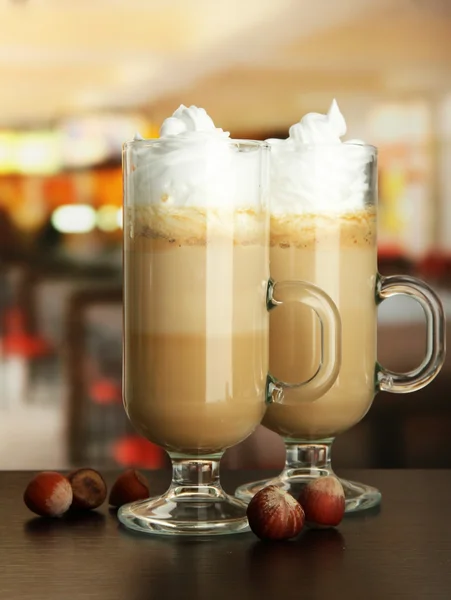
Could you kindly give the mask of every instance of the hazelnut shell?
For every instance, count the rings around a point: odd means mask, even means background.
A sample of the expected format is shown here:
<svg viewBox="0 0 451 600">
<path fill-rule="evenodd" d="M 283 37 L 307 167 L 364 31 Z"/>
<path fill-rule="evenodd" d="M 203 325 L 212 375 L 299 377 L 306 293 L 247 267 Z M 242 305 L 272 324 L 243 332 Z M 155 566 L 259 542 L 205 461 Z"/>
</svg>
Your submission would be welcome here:
<svg viewBox="0 0 451 600">
<path fill-rule="evenodd" d="M 45 471 L 36 475 L 29 483 L 24 493 L 23 499 L 26 505 L 31 511 L 40 516 L 59 517 L 67 511 L 72 503 L 73 495 L 71 486 L 67 478 L 59 473 L 52 471 Z"/>
<path fill-rule="evenodd" d="M 304 525 L 304 513 L 302 508 L 295 498 L 280 488 L 272 485 L 261 490 L 253 497 L 248 506 L 247 513 L 250 528 L 254 533 L 258 537 L 263 540 L 286 540 L 297 536 L 301 531 Z"/>
<path fill-rule="evenodd" d="M 68 479 L 71 485 L 73 493 L 73 499 L 71 508 L 77 510 L 91 510 L 99 507 L 105 500 L 107 496 L 107 486 L 103 478 L 99 472 L 93 469 L 87 468 L 82 468 L 72 472 L 68 475 Z"/>
<path fill-rule="evenodd" d="M 145 476 L 136 470 L 130 469 L 120 475 L 112 486 L 109 497 L 109 504 L 112 506 L 117 508 L 130 502 L 147 499 L 150 494 L 148 481 Z"/>
<path fill-rule="evenodd" d="M 305 513 L 306 522 L 311 526 L 322 527 L 333 527 L 338 525 L 341 521 L 345 512 L 345 497 L 343 488 L 338 478 L 331 476 L 321 476 L 308 483 L 303 489 L 299 497 L 299 501 L 303 508 Z"/>
</svg>

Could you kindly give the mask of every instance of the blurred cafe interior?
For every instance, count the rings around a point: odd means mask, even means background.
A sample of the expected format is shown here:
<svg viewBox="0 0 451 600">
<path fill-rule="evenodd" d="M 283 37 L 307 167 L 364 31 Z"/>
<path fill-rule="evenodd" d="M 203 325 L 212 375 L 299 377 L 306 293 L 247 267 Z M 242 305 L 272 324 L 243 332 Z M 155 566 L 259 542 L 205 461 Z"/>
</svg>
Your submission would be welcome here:
<svg viewBox="0 0 451 600">
<path fill-rule="evenodd" d="M 238 138 L 286 137 L 289 126 L 311 111 L 325 112 L 335 96 L 348 123 L 348 138 L 359 138 L 379 147 L 379 267 L 382 274 L 407 273 L 426 279 L 438 291 L 447 313 L 451 312 L 451 1 L 435 0 L 165 0 L 0 0 L 0 373 L 0 469 L 66 468 L 75 465 L 158 468 L 167 463 L 165 453 L 136 434 L 123 411 L 121 385 L 122 290 L 121 219 L 121 145 L 138 131 L 145 137 L 157 137 L 161 122 L 181 104 L 203 106 L 218 125 Z M 451 357 L 434 383 L 410 396 L 378 394 L 370 411 L 358 425 L 338 438 L 334 451 L 335 466 L 384 468 L 451 467 Z M 419 364 L 424 353 L 426 334 L 422 308 L 404 297 L 387 300 L 379 309 L 379 362 L 393 369 L 406 372 Z M 226 453 L 224 461 L 231 468 L 280 467 L 284 459 L 284 445 L 276 435 L 260 427 L 250 439 Z"/>
</svg>

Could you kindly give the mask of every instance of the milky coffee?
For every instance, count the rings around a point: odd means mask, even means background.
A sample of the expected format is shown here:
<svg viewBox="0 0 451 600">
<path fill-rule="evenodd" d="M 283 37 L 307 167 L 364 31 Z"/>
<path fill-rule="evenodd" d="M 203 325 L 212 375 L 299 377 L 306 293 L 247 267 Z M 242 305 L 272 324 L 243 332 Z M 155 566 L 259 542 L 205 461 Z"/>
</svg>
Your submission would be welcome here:
<svg viewBox="0 0 451 600">
<path fill-rule="evenodd" d="M 125 294 L 124 361 L 126 387 L 124 391 L 126 410 L 132 423 L 146 438 L 170 451 L 190 455 L 209 455 L 220 452 L 246 438 L 261 421 L 265 407 L 264 398 L 268 361 L 268 318 L 265 301 L 269 262 L 264 217 L 249 211 L 231 212 L 182 207 L 173 212 L 147 207 L 133 207 L 126 210 L 124 228 Z"/>
<path fill-rule="evenodd" d="M 342 324 L 342 364 L 339 376 L 332 388 L 323 397 L 312 403 L 296 402 L 297 393 L 294 389 L 285 391 L 286 405 L 270 405 L 263 421 L 264 425 L 286 438 L 301 440 L 316 440 L 332 437 L 348 429 L 362 419 L 372 403 L 375 387 L 377 309 L 375 301 L 375 282 L 377 265 L 375 210 L 369 209 L 340 215 L 293 215 L 283 218 L 273 216 L 271 223 L 271 248 L 270 252 L 271 276 L 277 280 L 306 280 L 315 284 L 329 295 L 339 308 Z M 290 304 L 270 313 L 270 371 L 277 377 L 287 381 L 305 381 L 315 373 L 320 359 L 320 330 L 317 318 L 311 310 L 301 305 Z"/>
</svg>

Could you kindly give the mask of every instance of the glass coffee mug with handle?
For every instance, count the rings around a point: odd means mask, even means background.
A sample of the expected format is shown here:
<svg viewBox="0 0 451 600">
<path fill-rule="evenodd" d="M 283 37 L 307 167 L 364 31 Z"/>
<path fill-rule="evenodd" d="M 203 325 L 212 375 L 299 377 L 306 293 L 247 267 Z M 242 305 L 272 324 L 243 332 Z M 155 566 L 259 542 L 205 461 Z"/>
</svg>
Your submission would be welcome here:
<svg viewBox="0 0 451 600">
<path fill-rule="evenodd" d="M 445 320 L 440 300 L 431 288 L 423 282 L 408 276 L 383 277 L 377 273 L 376 215 L 377 193 L 377 152 L 375 148 L 361 144 L 342 143 L 333 145 L 281 144 L 272 149 L 271 186 L 271 273 L 275 278 L 306 280 L 318 286 L 332 298 L 339 309 L 342 327 L 342 363 L 338 379 L 327 392 L 313 403 L 297 402 L 298 390 L 285 390 L 285 404 L 269 406 L 262 424 L 282 436 L 286 446 L 286 461 L 284 471 L 276 478 L 243 485 L 236 492 L 236 496 L 247 501 L 260 489 L 269 484 L 278 485 L 298 497 L 303 486 L 313 478 L 333 474 L 331 463 L 331 448 L 334 438 L 360 421 L 371 406 L 375 393 L 381 390 L 396 393 L 412 392 L 428 384 L 439 372 L 445 358 Z M 398 294 L 407 295 L 419 302 L 425 313 L 428 336 L 426 355 L 421 365 L 410 373 L 393 373 L 377 363 L 377 305 L 385 299 Z M 318 350 L 311 351 L 311 346 L 303 347 L 296 341 L 320 338 L 316 316 L 303 306 L 289 306 L 271 315 L 270 338 L 270 371 L 288 381 L 295 374 L 307 379 L 318 363 Z M 381 496 L 376 488 L 359 483 L 341 480 L 345 491 L 347 512 L 361 510 L 379 504 Z M 288 220 L 283 213 L 289 198 L 291 213 Z"/>
<path fill-rule="evenodd" d="M 285 403 L 285 389 L 302 389 L 311 399 L 325 393 L 337 378 L 340 364 L 340 319 L 334 303 L 314 285 L 297 282 L 273 282 L 269 276 L 269 215 L 267 207 L 268 145 L 258 142 L 217 139 L 212 135 L 196 136 L 194 145 L 175 136 L 153 140 L 135 140 L 123 146 L 124 205 L 124 405 L 130 421 L 143 436 L 166 449 L 172 461 L 172 483 L 164 495 L 121 507 L 118 516 L 123 525 L 144 532 L 162 534 L 211 535 L 247 531 L 246 503 L 224 492 L 219 481 L 219 462 L 224 451 L 249 436 L 261 422 L 268 403 Z M 311 381 L 288 385 L 268 375 L 269 347 L 269 308 L 300 302 L 314 310 L 322 326 L 322 365 Z"/>
</svg>

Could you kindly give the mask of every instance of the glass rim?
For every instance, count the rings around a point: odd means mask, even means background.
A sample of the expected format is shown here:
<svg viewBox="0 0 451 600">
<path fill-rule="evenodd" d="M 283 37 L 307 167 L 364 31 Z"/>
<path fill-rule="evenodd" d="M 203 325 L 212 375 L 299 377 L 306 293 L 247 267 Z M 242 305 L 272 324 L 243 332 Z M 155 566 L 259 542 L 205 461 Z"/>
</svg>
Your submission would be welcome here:
<svg viewBox="0 0 451 600">
<path fill-rule="evenodd" d="M 266 141 L 243 139 L 228 138 L 224 141 L 230 146 L 240 148 L 240 147 L 247 148 L 254 148 L 256 149 L 261 148 L 268 149 L 272 146 Z M 159 144 L 164 143 L 167 139 L 171 139 L 178 136 L 172 136 L 169 138 L 161 138 L 139 139 L 135 139 L 127 141 L 122 144 L 122 150 L 125 151 L 136 146 L 147 147 L 157 146 Z"/>
<path fill-rule="evenodd" d="M 372 151 L 374 154 L 378 154 L 378 147 L 371 144 L 366 143 L 352 142 L 341 142 L 337 143 L 331 142 L 307 143 L 301 142 L 297 142 L 293 139 L 293 145 L 296 150 L 302 148 L 310 149 L 321 148 L 344 148 L 348 147 L 353 148 L 360 148 Z M 274 145 L 275 148 L 279 144 L 270 144 L 270 146 Z M 285 141 L 285 139 L 280 139 L 280 141 Z"/>
</svg>

